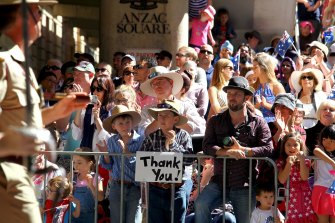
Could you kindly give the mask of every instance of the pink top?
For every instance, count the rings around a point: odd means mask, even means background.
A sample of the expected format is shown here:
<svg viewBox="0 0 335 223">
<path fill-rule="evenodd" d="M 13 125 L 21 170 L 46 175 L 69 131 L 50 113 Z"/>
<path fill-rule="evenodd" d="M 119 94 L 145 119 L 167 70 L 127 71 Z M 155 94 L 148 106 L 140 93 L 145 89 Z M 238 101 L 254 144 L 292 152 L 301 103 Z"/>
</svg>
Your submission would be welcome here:
<svg viewBox="0 0 335 223">
<path fill-rule="evenodd" d="M 209 21 L 203 22 L 199 19 L 195 19 L 193 20 L 192 21 L 192 29 L 190 41 L 189 43 L 199 47 L 203 45 L 208 43 L 208 32 L 210 31 L 211 27 L 211 22 Z"/>
</svg>

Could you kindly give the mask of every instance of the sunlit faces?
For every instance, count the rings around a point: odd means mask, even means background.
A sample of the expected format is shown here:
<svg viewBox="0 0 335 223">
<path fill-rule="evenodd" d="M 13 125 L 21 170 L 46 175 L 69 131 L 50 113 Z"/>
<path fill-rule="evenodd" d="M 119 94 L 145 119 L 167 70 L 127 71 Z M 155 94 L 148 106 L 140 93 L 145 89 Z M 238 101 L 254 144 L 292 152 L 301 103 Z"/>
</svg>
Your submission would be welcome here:
<svg viewBox="0 0 335 223">
<path fill-rule="evenodd" d="M 261 73 L 261 69 L 259 63 L 255 61 L 253 61 L 253 65 L 252 69 L 254 73 L 255 76 L 258 77 L 259 77 L 259 76 Z"/>
<path fill-rule="evenodd" d="M 83 157 L 78 155 L 74 155 L 73 158 L 73 165 L 75 170 L 80 174 L 87 174 L 91 172 L 91 167 L 93 164 L 93 162 L 91 161 L 89 161 Z"/>
<path fill-rule="evenodd" d="M 120 116 L 116 118 L 115 118 L 112 123 L 112 128 L 118 132 L 121 136 L 128 136 L 132 133 L 131 132 L 133 125 L 133 121 L 131 116 Z"/>
<path fill-rule="evenodd" d="M 316 81 L 314 75 L 306 73 L 307 74 L 302 74 L 300 78 L 299 83 L 302 87 L 303 88 L 314 88 L 316 86 L 315 81 Z"/>
<path fill-rule="evenodd" d="M 270 210 L 274 202 L 274 192 L 271 192 L 263 191 L 259 193 L 261 194 L 259 195 L 258 196 L 257 194 L 256 199 L 260 204 L 259 208 L 262 210 Z"/>
<path fill-rule="evenodd" d="M 223 58 L 230 59 L 231 55 L 232 57 L 233 52 L 226 48 L 223 48 L 220 52 L 220 58 Z"/>
<path fill-rule="evenodd" d="M 248 76 L 247 76 L 246 80 L 247 79 L 250 86 L 251 86 L 257 82 L 257 77 L 253 74 L 251 74 Z"/>
<path fill-rule="evenodd" d="M 288 139 L 285 144 L 285 153 L 289 156 L 294 156 L 298 154 L 300 152 L 301 148 L 300 140 L 295 138 L 288 138 Z"/>
<path fill-rule="evenodd" d="M 173 82 L 174 81 L 168 78 L 162 77 L 160 77 L 155 79 L 151 82 L 151 86 L 154 91 L 156 94 L 157 95 L 162 95 L 172 93 Z"/>
<path fill-rule="evenodd" d="M 74 76 L 73 74 L 74 79 L 74 83 L 80 86 L 84 91 L 88 93 L 90 90 L 91 81 L 90 76 L 94 77 L 89 72 L 85 72 L 76 70 L 74 70 Z"/>
<path fill-rule="evenodd" d="M 326 151 L 331 152 L 335 150 L 335 139 L 327 138 L 322 138 L 322 144 Z"/>
<path fill-rule="evenodd" d="M 134 80 L 137 81 L 141 83 L 147 80 L 149 73 L 150 73 L 150 69 L 148 68 L 148 64 L 146 63 L 141 63 L 143 64 L 139 64 L 135 66 L 134 67 Z"/>
<path fill-rule="evenodd" d="M 324 123 L 333 123 L 335 119 L 335 108 L 329 107 L 330 106 L 326 106 L 322 108 L 320 106 L 319 110 L 320 108 L 320 118 L 322 122 L 322 123 L 326 124 Z"/>
<path fill-rule="evenodd" d="M 228 106 L 230 110 L 236 112 L 242 109 L 244 106 L 246 99 L 245 93 L 241 90 L 233 89 L 228 89 L 227 92 Z"/>
<path fill-rule="evenodd" d="M 291 111 L 293 110 L 291 110 L 287 107 L 285 105 L 279 104 L 275 104 L 275 111 L 280 111 L 281 116 L 284 117 L 284 118 L 286 121 L 293 112 Z"/>
<path fill-rule="evenodd" d="M 102 86 L 99 86 L 97 81 L 94 81 L 92 84 L 91 88 L 91 92 L 92 94 L 97 96 L 99 101 L 102 102 L 103 100 L 103 96 L 104 98 L 105 91 Z"/>
<path fill-rule="evenodd" d="M 179 116 L 177 116 L 171 111 L 159 111 L 157 117 L 158 124 L 160 129 L 165 130 L 172 130 L 174 126 L 179 120 Z"/>
<path fill-rule="evenodd" d="M 186 52 L 181 50 L 182 51 L 178 51 L 176 54 L 175 61 L 176 59 L 176 66 L 178 67 L 182 67 L 183 65 L 188 59 Z"/>
<path fill-rule="evenodd" d="M 284 61 L 282 64 L 281 69 L 282 73 L 287 74 L 293 73 L 291 72 L 293 71 L 291 63 L 288 61 Z"/>
</svg>

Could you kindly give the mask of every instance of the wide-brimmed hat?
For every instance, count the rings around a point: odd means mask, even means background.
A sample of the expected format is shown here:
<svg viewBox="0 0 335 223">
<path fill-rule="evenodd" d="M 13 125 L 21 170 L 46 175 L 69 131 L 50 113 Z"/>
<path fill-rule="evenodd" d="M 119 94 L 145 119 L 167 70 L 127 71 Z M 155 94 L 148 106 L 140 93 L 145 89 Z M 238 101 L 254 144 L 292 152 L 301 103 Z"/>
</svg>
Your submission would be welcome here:
<svg viewBox="0 0 335 223">
<path fill-rule="evenodd" d="M 258 31 L 254 30 L 250 32 L 246 32 L 245 35 L 244 34 L 246 40 L 248 40 L 250 38 L 254 37 L 259 40 L 259 44 L 262 44 L 263 40 L 260 33 Z"/>
<path fill-rule="evenodd" d="M 325 59 L 327 58 L 329 50 L 327 46 L 324 44 L 318 41 L 314 41 L 309 44 L 308 45 L 310 48 L 315 47 L 321 50 L 324 54 Z"/>
<path fill-rule="evenodd" d="M 302 71 L 296 71 L 292 72 L 291 77 L 291 82 L 295 91 L 297 93 L 301 91 L 302 87 L 299 83 L 300 79 L 302 74 L 311 73 L 312 73 L 315 78 L 317 79 L 318 83 L 315 87 L 315 90 L 318 91 L 322 90 L 323 78 L 323 74 L 320 70 L 311 68 L 308 68 Z"/>
<path fill-rule="evenodd" d="M 158 112 L 165 111 L 170 111 L 174 113 L 179 116 L 179 121 L 174 125 L 178 126 L 181 125 L 186 124 L 188 120 L 187 117 L 184 116 L 180 114 L 180 103 L 174 100 L 165 100 L 161 103 L 159 105 L 158 103 L 156 107 L 148 109 L 148 113 L 156 120 L 157 120 Z"/>
<path fill-rule="evenodd" d="M 115 133 L 115 131 L 112 127 L 112 123 L 114 119 L 122 115 L 129 115 L 132 117 L 133 127 L 137 126 L 141 120 L 141 116 L 138 112 L 130 110 L 126 106 L 122 105 L 117 105 L 113 107 L 112 112 L 110 117 L 106 118 L 103 122 L 103 128 L 110 133 L 112 132 Z"/>
<path fill-rule="evenodd" d="M 214 17 L 216 13 L 216 11 L 210 4 L 208 7 L 200 11 L 200 14 L 203 12 L 207 14 L 208 14 L 212 21 L 213 19 L 214 21 Z"/>
<path fill-rule="evenodd" d="M 56 0 L 26 0 L 26 3 L 31 4 L 38 4 L 40 5 L 45 4 L 49 5 L 52 4 L 56 4 L 59 2 Z M 0 5 L 6 5 L 21 4 L 22 2 L 22 0 L 1 0 L 0 3 Z"/>
<path fill-rule="evenodd" d="M 94 67 L 90 62 L 86 61 L 81 61 L 78 65 L 74 67 L 74 69 L 79 71 L 88 72 L 95 74 L 95 69 Z"/>
<path fill-rule="evenodd" d="M 223 91 L 226 92 L 227 92 L 228 89 L 236 89 L 244 91 L 247 95 L 253 95 L 253 92 L 250 86 L 249 85 L 248 81 L 245 77 L 239 76 L 235 76 L 230 79 L 228 85 L 224 87 L 223 86 Z"/>
<path fill-rule="evenodd" d="M 293 94 L 289 93 L 281 93 L 277 95 L 271 109 L 272 114 L 273 113 L 275 113 L 275 108 L 277 104 L 283 105 L 289 109 L 293 112 L 296 106 L 296 100 Z"/>
<path fill-rule="evenodd" d="M 179 93 L 182 88 L 183 84 L 183 80 L 180 74 L 175 72 L 169 72 L 167 68 L 161 66 L 157 66 L 152 69 L 150 74 L 145 82 L 140 85 L 140 88 L 143 93 L 150 96 L 156 97 L 156 95 L 152 88 L 151 83 L 155 79 L 164 77 L 172 80 L 173 82 L 172 90 L 172 94 L 175 95 Z"/>
</svg>

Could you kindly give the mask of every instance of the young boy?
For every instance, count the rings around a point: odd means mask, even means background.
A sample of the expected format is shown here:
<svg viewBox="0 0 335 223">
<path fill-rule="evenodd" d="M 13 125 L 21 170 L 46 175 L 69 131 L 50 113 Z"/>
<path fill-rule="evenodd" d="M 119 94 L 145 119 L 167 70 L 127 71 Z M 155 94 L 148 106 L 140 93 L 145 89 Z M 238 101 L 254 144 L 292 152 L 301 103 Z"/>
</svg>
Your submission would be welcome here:
<svg viewBox="0 0 335 223">
<path fill-rule="evenodd" d="M 73 185 L 68 182 L 67 178 L 61 176 L 57 176 L 57 177 L 50 179 L 46 188 L 46 198 L 44 210 L 44 223 L 59 222 L 65 222 L 63 223 L 69 222 L 69 214 L 68 210 L 69 210 L 71 205 L 71 213 L 74 218 L 78 218 L 80 214 L 80 201 L 71 195 L 72 193 Z"/>
<path fill-rule="evenodd" d="M 164 152 L 173 152 L 189 154 L 189 153 L 193 153 L 192 141 L 190 135 L 185 130 L 175 127 L 187 123 L 187 118 L 179 114 L 180 105 L 177 101 L 171 100 L 164 100 L 162 104 L 158 104 L 156 108 L 150 108 L 148 111 L 151 116 L 156 120 L 157 120 L 159 129 L 147 136 L 144 141 L 141 147 L 141 151 Z M 149 192 L 149 223 L 166 222 L 171 222 L 171 212 L 170 208 L 171 202 L 171 190 L 172 184 L 155 183 L 150 183 Z M 184 222 L 189 198 L 192 187 L 191 174 L 192 171 L 184 170 L 183 177 L 183 182 L 175 184 L 174 203 L 174 222 Z M 191 164 L 184 159 L 184 167 Z"/>
<path fill-rule="evenodd" d="M 140 184 L 135 182 L 135 172 L 136 156 L 126 156 L 122 157 L 117 155 L 111 156 L 105 155 L 100 158 L 101 165 L 110 171 L 111 184 L 109 193 L 110 207 L 110 216 L 113 222 L 120 222 L 121 192 L 121 184 L 123 183 L 123 189 L 124 193 L 122 198 L 125 209 L 123 211 L 124 215 L 122 218 L 124 222 L 130 222 L 139 223 L 142 221 L 142 217 L 140 203 L 141 197 L 140 188 Z M 100 151 L 104 152 L 124 154 L 129 153 L 134 153 L 139 150 L 144 138 L 138 134 L 134 129 L 140 121 L 141 117 L 139 113 L 135 111 L 130 111 L 125 105 L 117 105 L 113 108 L 111 117 L 104 120 L 103 125 L 108 132 L 114 131 L 116 133 L 109 138 L 105 147 L 97 145 Z M 124 159 L 124 173 L 123 182 L 121 180 L 121 171 L 122 159 Z"/>
<path fill-rule="evenodd" d="M 274 187 L 270 186 L 262 185 L 258 185 L 256 191 L 256 197 L 257 203 L 256 207 L 252 213 L 250 223 L 262 223 L 267 222 L 284 223 L 285 218 L 284 217 L 277 208 L 277 211 L 273 206 L 275 193 L 274 192 Z M 276 219 L 274 219 L 274 212 L 276 212 Z"/>
</svg>

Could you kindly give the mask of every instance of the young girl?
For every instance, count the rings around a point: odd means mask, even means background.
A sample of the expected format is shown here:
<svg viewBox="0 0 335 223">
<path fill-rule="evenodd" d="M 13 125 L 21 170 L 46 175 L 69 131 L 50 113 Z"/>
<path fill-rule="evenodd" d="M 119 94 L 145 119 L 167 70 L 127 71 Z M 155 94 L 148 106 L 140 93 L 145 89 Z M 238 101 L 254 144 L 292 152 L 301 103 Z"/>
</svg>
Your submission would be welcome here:
<svg viewBox="0 0 335 223">
<path fill-rule="evenodd" d="M 327 126 L 323 129 L 320 135 L 320 140 L 319 145 L 314 150 L 314 155 L 319 159 L 315 161 L 314 169 L 315 173 L 313 191 L 312 195 L 312 199 L 313 209 L 317 215 L 320 223 L 335 222 L 335 206 L 334 183 L 335 178 L 334 174 L 335 164 L 334 158 L 335 152 L 335 124 Z"/>
<path fill-rule="evenodd" d="M 213 38 L 211 30 L 213 25 L 213 21 L 216 11 L 210 4 L 206 9 L 202 10 L 200 14 L 200 18 L 196 19 L 194 19 L 191 21 L 189 26 L 191 30 L 191 35 L 189 43 L 190 46 L 194 48 L 199 52 L 201 46 L 207 44 L 208 39 L 206 38 L 208 37 L 213 47 L 215 44 L 214 38 Z"/>
<path fill-rule="evenodd" d="M 44 223 L 58 222 L 62 222 L 67 223 L 69 220 L 69 216 L 68 211 L 71 207 L 72 217 L 77 218 L 80 214 L 80 201 L 72 196 L 72 190 L 73 186 L 69 183 L 67 179 L 61 176 L 57 176 L 49 180 L 48 185 L 46 188 L 46 196 L 44 216 Z"/>
<path fill-rule="evenodd" d="M 305 159 L 306 148 L 301 137 L 299 133 L 287 133 L 282 140 L 280 151 L 280 157 L 277 162 L 278 172 L 278 179 L 280 183 L 284 184 L 289 178 L 289 197 L 289 201 L 287 209 L 287 223 L 312 222 L 317 222 L 317 219 L 312 209 L 311 199 L 311 190 L 308 183 L 309 172 L 311 164 L 311 160 Z"/>
<path fill-rule="evenodd" d="M 275 192 L 273 187 L 268 184 L 264 184 L 264 185 L 261 184 L 257 186 L 256 193 L 256 197 L 257 203 L 256 207 L 252 213 L 251 220 L 250 218 L 250 223 L 263 223 L 267 222 L 284 223 L 285 218 L 284 217 L 278 209 L 277 210 L 276 218 L 274 218 L 274 212 L 276 211 L 274 207 L 273 206 L 275 196 Z"/>
<path fill-rule="evenodd" d="M 96 184 L 96 179 L 97 175 L 93 172 L 95 168 L 95 159 L 94 155 L 73 155 L 73 163 L 75 171 L 75 175 L 73 177 L 74 193 L 74 197 L 80 201 L 81 207 L 80 214 L 79 218 L 73 218 L 71 222 L 89 223 L 94 222 L 95 206 L 95 198 L 99 201 L 103 200 L 104 196 L 102 180 L 98 176 L 98 184 Z M 75 151 L 80 152 L 87 152 L 92 151 L 88 148 L 83 147 L 75 150 Z M 98 193 L 95 193 L 97 189 Z"/>
</svg>

